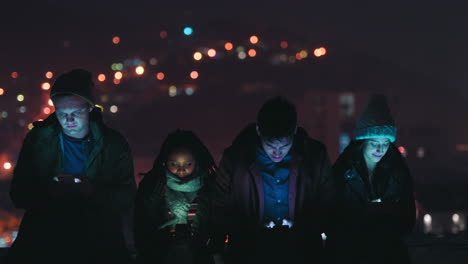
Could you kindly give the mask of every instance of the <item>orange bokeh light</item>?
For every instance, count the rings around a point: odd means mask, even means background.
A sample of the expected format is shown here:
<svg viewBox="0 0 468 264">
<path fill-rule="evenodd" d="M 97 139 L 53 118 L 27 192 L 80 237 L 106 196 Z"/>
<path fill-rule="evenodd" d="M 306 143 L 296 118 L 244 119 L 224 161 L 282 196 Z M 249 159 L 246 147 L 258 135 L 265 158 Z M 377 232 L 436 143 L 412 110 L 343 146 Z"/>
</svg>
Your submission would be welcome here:
<svg viewBox="0 0 468 264">
<path fill-rule="evenodd" d="M 251 57 L 255 57 L 256 55 L 256 50 L 255 49 L 251 49 L 248 51 L 248 55 Z"/>
<path fill-rule="evenodd" d="M 214 49 L 209 49 L 207 53 L 209 57 L 215 57 L 216 55 L 216 50 Z"/>
<path fill-rule="evenodd" d="M 112 39 L 113 44 L 119 44 L 120 42 L 120 37 L 116 36 L 115 35 Z"/>
<path fill-rule="evenodd" d="M 156 74 L 156 78 L 159 80 L 163 80 L 165 78 L 165 74 L 162 72 L 160 72 Z"/>
<path fill-rule="evenodd" d="M 3 168 L 7 170 L 11 169 L 12 168 L 12 164 L 10 162 L 6 162 L 3 164 Z"/>
<path fill-rule="evenodd" d="M 298 60 L 302 60 L 302 55 L 301 57 L 300 53 L 296 53 L 295 58 Z"/>
<path fill-rule="evenodd" d="M 224 46 L 227 51 L 229 51 L 233 49 L 233 44 L 229 42 L 226 42 Z"/>
<path fill-rule="evenodd" d="M 115 79 L 119 80 L 122 79 L 123 75 L 122 72 L 119 71 L 114 74 Z"/>
<path fill-rule="evenodd" d="M 141 75 L 143 74 L 145 70 L 143 66 L 137 66 L 135 70 L 136 74 Z"/>
<path fill-rule="evenodd" d="M 284 49 L 288 48 L 289 45 L 287 41 L 281 41 L 280 46 L 280 47 Z"/>
<path fill-rule="evenodd" d="M 322 51 L 318 48 L 314 50 L 314 56 L 318 57 L 322 56 Z"/>
<path fill-rule="evenodd" d="M 314 55 L 317 57 L 324 56 L 326 53 L 327 52 L 325 48 L 323 47 L 321 47 L 314 50 Z"/>
<path fill-rule="evenodd" d="M 197 59 L 197 61 L 201 60 L 203 56 L 201 52 L 195 52 L 193 56 L 196 61 Z"/>
<path fill-rule="evenodd" d="M 193 79 L 197 79 L 199 77 L 199 73 L 197 71 L 193 71 L 190 73 L 190 77 Z"/>
<path fill-rule="evenodd" d="M 49 107 L 44 107 L 43 109 L 43 113 L 47 115 L 51 113 L 51 108 Z"/>
<path fill-rule="evenodd" d="M 46 82 L 44 82 L 43 84 L 42 82 L 41 89 L 44 90 L 49 90 L 51 87 L 50 83 Z"/>
<path fill-rule="evenodd" d="M 103 82 L 107 79 L 106 78 L 105 74 L 99 74 L 98 77 L 98 81 Z"/>
<path fill-rule="evenodd" d="M 321 56 L 325 55 L 327 51 L 326 50 L 324 47 L 319 48 L 320 52 L 321 50 L 322 55 Z"/>
<path fill-rule="evenodd" d="M 257 44 L 259 40 L 257 36 L 254 35 L 250 37 L 250 42 L 253 44 Z"/>
<path fill-rule="evenodd" d="M 49 71 L 49 72 L 46 73 L 45 76 L 47 79 L 51 79 L 53 77 L 53 73 Z"/>
<path fill-rule="evenodd" d="M 0 96 L 4 94 L 4 89 L 2 88 L 0 88 Z"/>
</svg>

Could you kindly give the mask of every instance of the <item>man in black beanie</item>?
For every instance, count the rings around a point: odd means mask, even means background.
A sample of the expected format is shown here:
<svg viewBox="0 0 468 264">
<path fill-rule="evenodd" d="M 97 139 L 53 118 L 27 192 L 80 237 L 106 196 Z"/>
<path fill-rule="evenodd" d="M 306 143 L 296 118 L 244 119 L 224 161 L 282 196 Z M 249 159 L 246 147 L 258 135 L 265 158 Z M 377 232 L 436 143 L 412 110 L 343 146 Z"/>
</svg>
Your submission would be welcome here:
<svg viewBox="0 0 468 264">
<path fill-rule="evenodd" d="M 17 208 L 25 209 L 25 213 L 22 221 L 17 239 L 9 250 L 8 263 L 126 263 L 130 261 L 123 224 L 130 218 L 136 190 L 133 171 L 133 162 L 129 146 L 124 137 L 112 129 L 104 125 L 99 107 L 94 107 L 92 92 L 94 86 L 91 73 L 85 70 L 77 69 L 61 75 L 52 86 L 50 97 L 55 105 L 55 112 L 43 121 L 34 123 L 34 127 L 26 136 L 15 168 L 10 191 L 11 198 Z"/>
<path fill-rule="evenodd" d="M 335 187 L 331 175 L 329 159 L 324 145 L 308 136 L 305 130 L 297 125 L 297 117 L 295 106 L 283 97 L 276 97 L 267 101 L 258 112 L 256 124 L 250 124 L 239 134 L 230 147 L 224 151 L 213 189 L 214 196 L 212 200 L 214 213 L 210 222 L 212 227 L 212 247 L 216 261 L 221 260 L 220 256 L 222 251 L 226 233 L 228 236 L 228 244 L 224 259 L 228 263 L 320 263 L 322 255 L 322 242 L 321 233 L 325 232 L 330 221 L 335 203 Z"/>
</svg>

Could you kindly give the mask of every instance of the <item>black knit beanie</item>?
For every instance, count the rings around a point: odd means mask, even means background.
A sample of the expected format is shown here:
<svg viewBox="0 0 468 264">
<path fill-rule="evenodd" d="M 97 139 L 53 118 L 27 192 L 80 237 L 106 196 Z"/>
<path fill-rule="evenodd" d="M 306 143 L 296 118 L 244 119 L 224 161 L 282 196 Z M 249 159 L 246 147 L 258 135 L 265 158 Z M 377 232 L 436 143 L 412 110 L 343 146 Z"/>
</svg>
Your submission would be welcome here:
<svg viewBox="0 0 468 264">
<path fill-rule="evenodd" d="M 88 103 L 92 106 L 94 106 L 92 92 L 94 88 L 94 84 L 92 80 L 92 75 L 89 71 L 81 69 L 76 69 L 61 75 L 58 77 L 51 89 L 50 96 L 51 99 L 58 95 L 75 95 L 80 97 L 84 99 Z"/>
<path fill-rule="evenodd" d="M 356 128 L 354 132 L 354 139 L 357 140 L 363 139 L 383 137 L 387 138 L 392 142 L 396 141 L 396 132 L 397 130 L 389 108 L 387 102 L 385 95 L 373 95 L 370 99 L 368 104 L 366 108 L 361 115 Z"/>
</svg>

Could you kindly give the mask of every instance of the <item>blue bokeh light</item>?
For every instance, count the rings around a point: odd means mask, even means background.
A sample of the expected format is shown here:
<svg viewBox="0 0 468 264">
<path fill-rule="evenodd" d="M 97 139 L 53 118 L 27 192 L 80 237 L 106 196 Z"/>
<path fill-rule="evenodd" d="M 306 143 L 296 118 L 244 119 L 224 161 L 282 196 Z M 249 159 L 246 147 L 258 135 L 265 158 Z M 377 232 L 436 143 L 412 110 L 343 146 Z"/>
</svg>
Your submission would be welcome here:
<svg viewBox="0 0 468 264">
<path fill-rule="evenodd" d="M 183 31 L 185 35 L 190 36 L 188 35 L 192 35 L 193 31 L 194 30 L 190 27 L 185 27 Z"/>
</svg>

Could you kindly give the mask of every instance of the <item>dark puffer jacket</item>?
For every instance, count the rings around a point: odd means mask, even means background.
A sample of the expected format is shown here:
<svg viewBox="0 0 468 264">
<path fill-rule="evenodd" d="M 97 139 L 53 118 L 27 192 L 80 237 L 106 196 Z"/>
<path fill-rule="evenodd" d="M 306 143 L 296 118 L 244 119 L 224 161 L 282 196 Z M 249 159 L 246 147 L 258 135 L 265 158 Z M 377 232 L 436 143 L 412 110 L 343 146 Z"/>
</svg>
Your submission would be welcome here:
<svg viewBox="0 0 468 264">
<path fill-rule="evenodd" d="M 266 230 L 263 223 L 264 195 L 260 170 L 257 165 L 255 153 L 260 144 L 255 128 L 255 123 L 245 128 L 239 135 L 230 147 L 225 150 L 219 167 L 219 171 L 214 184 L 213 212 L 211 223 L 213 244 L 215 248 L 222 248 L 225 233 L 229 236 L 229 248 L 225 259 L 231 263 L 281 263 L 285 261 L 292 263 L 320 263 L 322 252 L 322 244 L 321 233 L 325 232 L 331 219 L 336 200 L 336 189 L 331 173 L 331 169 L 325 146 L 321 143 L 309 137 L 303 128 L 298 128 L 291 151 L 292 159 L 289 177 L 289 208 L 291 217 L 294 223 L 291 229 L 277 232 Z"/>
<path fill-rule="evenodd" d="M 339 216 L 335 222 L 334 232 L 329 234 L 328 247 L 331 258 L 337 263 L 409 263 L 408 252 L 402 240 L 405 235 L 412 231 L 415 221 L 415 208 L 412 179 L 405 161 L 396 147 L 392 143 L 385 156 L 378 164 L 375 170 L 374 181 L 371 188 L 364 159 L 362 153 L 362 141 L 352 142 L 340 156 L 333 167 L 334 176 L 338 184 L 341 197 L 341 203 L 337 209 Z M 371 202 L 379 198 L 381 202 Z"/>
<path fill-rule="evenodd" d="M 34 123 L 34 128 L 27 134 L 22 147 L 11 184 L 10 195 L 16 207 L 26 210 L 20 227 L 18 236 L 9 252 L 9 262 L 14 263 L 23 263 L 42 262 L 46 263 L 63 262 L 70 263 L 74 262 L 116 261 L 120 263 L 130 259 L 125 240 L 128 229 L 124 229 L 124 224 L 129 222 L 136 192 L 136 187 L 133 171 L 133 162 L 129 146 L 123 136 L 103 124 L 100 109 L 94 109 L 90 116 L 90 130 L 91 134 L 90 153 L 85 172 L 85 184 L 76 184 L 65 186 L 59 186 L 51 179 L 62 173 L 62 158 L 59 141 L 60 125 L 53 113 L 46 120 Z"/>
</svg>

